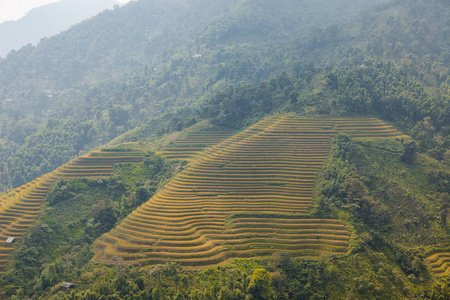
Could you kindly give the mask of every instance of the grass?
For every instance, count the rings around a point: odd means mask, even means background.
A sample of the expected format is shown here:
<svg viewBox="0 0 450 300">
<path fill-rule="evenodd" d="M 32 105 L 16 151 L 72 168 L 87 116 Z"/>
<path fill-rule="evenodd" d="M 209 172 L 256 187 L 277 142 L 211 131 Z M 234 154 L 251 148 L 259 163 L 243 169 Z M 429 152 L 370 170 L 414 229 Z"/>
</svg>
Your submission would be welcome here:
<svg viewBox="0 0 450 300">
<path fill-rule="evenodd" d="M 399 158 L 403 148 L 400 140 L 392 139 L 390 140 L 376 140 L 358 141 L 359 151 L 353 155 L 352 159 L 375 198 L 381 200 L 390 207 L 390 213 L 392 217 L 391 233 L 388 239 L 410 247 L 415 247 L 435 244 L 444 242 L 446 233 L 440 221 L 440 213 L 441 209 L 439 201 L 437 200 L 439 193 L 436 187 L 429 180 L 429 173 L 443 168 L 442 164 L 432 158 L 419 154 L 414 164 L 408 164 L 401 162 Z"/>
</svg>

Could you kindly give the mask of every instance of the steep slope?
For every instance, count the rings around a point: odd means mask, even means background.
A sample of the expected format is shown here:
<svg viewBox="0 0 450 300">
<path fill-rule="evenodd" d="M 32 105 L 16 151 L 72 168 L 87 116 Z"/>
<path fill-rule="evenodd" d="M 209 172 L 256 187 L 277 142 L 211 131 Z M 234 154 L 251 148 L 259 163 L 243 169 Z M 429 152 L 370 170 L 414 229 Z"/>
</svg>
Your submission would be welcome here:
<svg viewBox="0 0 450 300">
<path fill-rule="evenodd" d="M 439 84 L 446 80 L 448 75 L 450 44 L 450 6 L 448 1 L 436 0 L 429 1 L 415 0 L 406 2 L 394 0 L 382 3 L 363 13 L 361 18 L 348 23 L 343 26 L 330 26 L 325 30 L 318 30 L 305 39 L 297 41 L 297 49 L 299 54 L 313 60 L 325 61 L 329 64 L 344 66 L 349 65 L 359 65 L 366 57 L 377 57 L 385 59 L 392 59 L 405 68 L 408 74 L 420 75 L 420 79 L 431 85 L 433 81 Z"/>
<path fill-rule="evenodd" d="M 1 110 L 0 144 L 10 157 L 34 135 L 52 119 L 70 119 L 76 123 L 88 122 L 93 125 L 91 140 L 79 146 L 88 150 L 105 143 L 147 121 L 168 113 L 178 114 L 177 109 L 186 106 L 188 110 L 203 97 L 220 90 L 228 84 L 243 82 L 256 83 L 277 73 L 292 62 L 289 58 L 284 59 L 283 48 L 315 27 L 323 27 L 332 22 L 340 22 L 356 15 L 358 11 L 367 7 L 378 1 L 298 1 L 286 0 L 275 6 L 269 1 L 189 1 L 174 0 L 170 1 L 134 1 L 123 7 L 105 12 L 58 35 L 42 41 L 37 47 L 27 47 L 11 54 L 8 58 L 0 60 L 0 90 Z M 2 181 L 6 188 L 17 187 L 9 176 L 16 170 L 2 174 Z M 49 160 L 50 165 L 61 163 Z"/>
<path fill-rule="evenodd" d="M 5 195 L 0 198 L 0 249 L 1 253 L 0 260 L 0 273 L 4 272 L 9 256 L 14 249 L 5 243 L 7 237 L 14 237 L 18 241 L 37 220 L 41 213 L 46 195 L 54 183 L 61 179 L 77 178 L 84 177 L 106 177 L 110 176 L 113 170 L 113 165 L 118 163 L 139 162 L 143 160 L 142 152 L 130 151 L 124 151 L 120 152 L 108 151 L 103 152 L 95 151 L 87 155 L 78 158 L 60 167 L 54 171 L 23 186 Z"/>
<path fill-rule="evenodd" d="M 196 267 L 221 263 L 229 259 L 251 257 L 266 257 L 277 251 L 289 251 L 295 256 L 316 255 L 321 252 L 344 253 L 350 237 L 350 229 L 339 220 L 312 219 L 304 215 L 311 207 L 315 178 L 321 166 L 329 156 L 332 137 L 339 131 L 345 131 L 357 138 L 399 138 L 404 136 L 392 127 L 377 119 L 300 118 L 292 115 L 276 115 L 267 118 L 246 130 L 198 154 L 189 166 L 175 177 L 158 193 L 124 220 L 121 224 L 97 241 L 97 261 L 110 262 L 113 257 L 121 257 L 129 263 L 158 264 L 169 258 L 184 265 Z M 176 154 L 161 152 L 176 160 Z M 181 152 L 178 159 L 184 159 L 185 153 Z"/>
<path fill-rule="evenodd" d="M 449 1 L 394 0 L 377 7 L 355 23 L 318 30 L 292 46 L 297 27 L 298 8 L 306 2 L 279 7 L 270 6 L 269 1 L 227 1 L 225 13 L 214 11 L 215 17 L 203 16 L 189 36 L 173 36 L 166 44 L 165 25 L 158 26 L 137 45 L 122 34 L 114 35 L 111 41 L 101 36 L 87 51 L 83 46 L 80 52 L 72 51 L 73 61 L 57 58 L 59 52 L 51 47 L 69 44 L 69 37 L 59 44 L 47 41 L 55 61 L 30 47 L 2 65 L 0 79 L 7 83 L 1 95 L 5 99 L 1 107 L 3 147 L 11 136 L 19 136 L 34 146 L 29 152 L 36 170 L 40 165 L 39 136 L 26 137 L 50 117 L 90 121 L 97 143 L 104 142 L 146 121 L 137 135 L 133 130 L 125 140 L 134 141 L 166 133 L 182 136 L 159 153 L 171 160 L 192 162 L 164 189 L 98 242 L 97 260 L 112 263 L 122 276 L 122 259 L 131 263 L 156 264 L 170 258 L 186 265 L 216 265 L 234 257 L 267 257 L 275 251 L 291 251 L 295 256 L 343 253 L 348 249 L 349 234 L 357 231 L 358 237 L 347 255 L 326 261 L 312 260 L 320 267 L 311 270 L 308 259 L 301 259 L 303 266 L 286 276 L 306 273 L 313 278 L 317 273 L 316 292 L 328 288 L 328 295 L 344 298 L 436 298 L 449 299 L 447 278 L 448 246 L 435 244 L 445 241 L 450 200 L 439 200 L 439 194 L 448 194 L 449 125 L 448 19 Z M 358 113 L 358 118 L 304 118 L 294 121 L 287 119 L 273 127 L 259 129 L 248 137 L 244 132 L 227 140 L 234 132 L 228 129 L 212 137 L 205 127 L 185 136 L 179 130 L 195 122 L 194 117 L 211 118 L 213 123 L 240 129 L 272 111 L 294 111 L 303 114 L 319 113 L 350 116 Z M 317 168 L 326 158 L 325 142 L 317 148 L 299 141 L 330 137 L 340 131 L 347 132 L 355 141 L 345 140 L 339 163 L 331 164 L 325 186 L 329 194 L 317 202 L 327 219 L 309 218 L 311 188 L 316 182 Z M 124 279 L 103 275 L 104 286 L 94 286 L 98 295 L 116 289 L 116 297 L 124 297 Z M 375 118 L 364 118 L 367 113 L 395 122 L 417 139 L 417 146 L 389 125 Z M 80 277 L 81 264 L 72 274 L 81 283 L 104 271 L 93 267 Z M 320 69 L 311 64 L 301 64 L 294 60 L 308 60 L 345 67 Z M 432 274 L 444 274 L 443 285 L 434 289 L 434 281 L 423 262 L 427 263 Z M 312 281 L 292 281 L 288 286 L 306 290 Z M 297 175 L 303 161 L 315 156 L 312 167 Z M 293 125 L 309 121 L 327 125 L 304 129 Z M 36 278 L 43 281 L 54 266 L 51 261 Z M 179 291 L 188 297 L 175 276 L 172 297 Z M 167 291 L 161 284 L 147 287 L 147 293 Z M 135 267 L 127 279 L 131 285 L 138 284 Z M 333 218 L 350 218 L 356 230 Z M 0 262 L 11 249 L 0 244 Z M 64 144 L 67 135 L 61 134 L 54 139 L 56 144 Z M 288 292 L 291 298 L 307 298 L 305 294 Z M 169 21 L 167 26 L 179 30 L 183 25 Z M 88 143 L 82 140 L 77 151 L 86 150 Z M 109 42 L 117 45 L 112 54 L 107 52 Z M 8 173 L 10 165 L 3 164 L 1 177 Z M 380 281 L 391 288 L 381 292 Z M 248 214 L 248 210 L 259 210 L 265 214 Z M 287 72 L 270 79 L 279 69 Z M 418 151 L 431 155 L 442 162 L 435 161 Z M 35 72 L 47 77 L 35 80 Z M 15 156 L 14 161 L 23 165 L 23 160 Z M 81 168 L 82 173 L 99 171 Z M 278 17 L 287 15 L 285 25 Z M 307 196 L 297 200 L 297 192 Z M 22 216 L 32 215 L 24 208 Z M 12 272 L 7 280 L 15 282 Z M 142 270 L 143 278 L 151 277 Z M 292 240 L 287 232 L 295 232 Z M 333 15 L 339 15 L 332 5 Z M 63 170 L 66 176 L 74 172 Z"/>
<path fill-rule="evenodd" d="M 162 156 L 167 159 L 172 160 L 176 160 L 191 161 L 196 160 L 196 155 L 200 153 L 207 148 L 215 145 L 230 137 L 237 132 L 234 130 L 224 127 L 215 126 L 206 121 L 204 121 L 194 126 L 191 126 L 187 132 L 180 131 L 175 138 L 173 135 L 169 135 L 170 143 L 167 145 L 159 145 L 157 149 L 155 149 L 157 154 Z"/>
<path fill-rule="evenodd" d="M 366 103 L 352 103 L 368 101 L 372 105 L 390 102 L 394 104 L 376 108 L 376 113 L 386 119 L 394 117 L 384 114 L 388 109 L 398 108 L 404 113 L 393 116 L 400 122 L 407 117 L 417 122 L 427 116 L 437 116 L 445 123 L 448 116 L 447 60 L 448 46 L 446 40 L 448 6 L 440 0 L 424 6 L 424 19 L 417 23 L 417 10 L 422 0 L 414 0 L 414 10 L 400 0 L 378 6 L 359 21 L 314 32 L 304 37 L 314 26 L 325 27 L 329 23 L 352 15 L 358 9 L 374 3 L 362 1 L 349 8 L 349 1 L 319 2 L 286 1 L 276 7 L 261 1 L 209 2 L 194 1 L 186 7 L 180 2 L 137 2 L 99 16 L 45 42 L 35 48 L 25 49 L 0 62 L 0 89 L 2 126 L 0 130 L 0 143 L 9 157 L 24 143 L 26 137 L 32 135 L 51 118 L 72 118 L 75 122 L 88 121 L 93 125 L 93 139 L 79 146 L 86 149 L 109 141 L 117 136 L 165 114 L 179 115 L 181 107 L 193 116 L 204 100 L 223 91 L 225 87 L 244 82 L 256 83 L 283 70 L 291 74 L 304 73 L 301 78 L 292 75 L 292 84 L 285 89 L 283 84 L 273 87 L 281 92 L 270 97 L 285 99 L 294 88 L 304 99 L 311 98 L 305 87 L 310 88 L 322 75 L 338 76 L 337 89 L 332 96 L 338 100 L 336 114 L 349 112 L 366 113 Z M 301 70 L 301 64 L 292 62 L 306 60 L 325 64 L 350 65 L 340 81 L 340 70 L 327 73 L 308 65 Z M 393 58 L 397 64 L 397 70 L 392 70 L 389 62 L 372 63 L 383 70 L 382 74 L 374 74 L 364 63 L 365 58 L 372 56 Z M 408 96 L 401 87 L 394 96 L 390 91 L 398 86 L 384 83 L 380 76 L 415 88 Z M 2 180 L 7 188 L 16 187 L 8 176 L 16 170 L 3 173 Z M 424 37 L 426 47 L 412 47 L 421 41 L 419 27 L 431 34 Z M 255 101 L 268 112 L 274 107 L 261 104 L 262 100 L 274 103 L 278 101 L 260 97 Z M 370 81 L 359 87 L 352 84 L 367 78 L 373 79 L 374 87 Z M 393 51 L 392 40 L 405 40 Z M 415 87 L 420 79 L 433 86 Z M 431 68 L 425 67 L 428 57 L 434 62 Z M 407 29 L 414 25 L 414 31 L 409 37 Z M 434 113 L 429 107 L 439 107 L 439 112 Z M 433 56 L 423 55 L 433 49 Z M 368 90 L 356 95 L 363 88 Z M 373 40 L 368 48 L 370 36 Z M 383 51 L 373 51 L 377 47 Z M 395 31 L 390 25 L 393 21 Z"/>
<path fill-rule="evenodd" d="M 47 88 L 66 86 L 85 80 L 101 80 L 105 74 L 117 70 L 128 71 L 139 65 L 160 63 L 162 59 L 169 59 L 171 54 L 178 51 L 186 42 L 194 41 L 197 35 L 204 34 L 220 42 L 227 41 L 226 36 L 235 35 L 238 30 L 241 37 L 253 33 L 260 34 L 271 34 L 278 40 L 287 39 L 308 33 L 313 27 L 322 27 L 354 15 L 361 10 L 378 1 L 356 1 L 343 0 L 331 2 L 324 0 L 312 4 L 307 1 L 296 1 L 286 0 L 274 6 L 270 1 L 207 1 L 199 0 L 187 2 L 179 0 L 163 1 L 152 1 L 134 1 L 121 8 L 106 12 L 63 33 L 41 43 L 35 48 L 26 49 L 0 62 L 2 73 L 1 85 L 10 84 L 15 80 L 32 73 L 36 84 L 40 85 L 37 76 L 49 79 L 42 87 Z M 247 41 L 240 41 L 239 44 L 261 42 L 261 40 L 253 41 L 247 37 Z M 218 25 L 224 33 L 212 34 L 216 30 Z M 196 51 L 192 46 L 189 51 Z M 288 34 L 284 38 L 280 34 Z"/>
</svg>

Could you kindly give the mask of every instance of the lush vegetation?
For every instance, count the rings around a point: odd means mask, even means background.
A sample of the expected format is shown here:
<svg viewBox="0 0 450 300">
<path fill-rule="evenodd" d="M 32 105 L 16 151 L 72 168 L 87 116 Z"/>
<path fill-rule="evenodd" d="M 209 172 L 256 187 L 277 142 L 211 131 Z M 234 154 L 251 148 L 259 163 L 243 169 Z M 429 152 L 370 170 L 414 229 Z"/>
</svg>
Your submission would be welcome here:
<svg viewBox="0 0 450 300">
<path fill-rule="evenodd" d="M 171 261 L 149 268 L 142 265 L 134 265 L 120 259 L 113 260 L 110 266 L 95 264 L 90 260 L 94 254 L 91 245 L 96 237 L 112 228 L 125 214 L 120 212 L 127 209 L 128 200 L 139 198 L 141 184 L 133 185 L 137 178 L 148 178 L 143 187 L 160 181 L 157 177 L 148 177 L 143 174 L 156 174 L 158 163 L 153 159 L 147 170 L 145 162 L 135 165 L 123 165 L 116 169 L 114 177 L 108 180 L 75 179 L 58 183 L 48 197 L 51 202 L 39 226 L 35 227 L 15 255 L 13 267 L 3 278 L 3 285 L 6 292 L 22 299 L 29 295 L 50 297 L 56 299 L 229 299 L 338 299 L 346 297 L 384 299 L 388 297 L 401 298 L 417 297 L 443 299 L 448 296 L 444 279 L 434 281 L 424 262 L 424 255 L 430 247 L 446 237 L 446 224 L 442 217 L 442 209 L 449 210 L 444 201 L 438 202 L 428 198 L 441 199 L 445 194 L 445 188 L 432 174 L 449 172 L 438 162 L 418 153 L 413 163 L 402 162 L 401 157 L 408 145 L 400 139 L 354 140 L 343 134 L 339 134 L 329 161 L 322 170 L 317 188 L 317 206 L 314 213 L 316 217 L 340 217 L 352 224 L 357 234 L 351 243 L 349 252 L 343 256 L 323 255 L 315 259 L 294 259 L 287 252 L 275 252 L 270 259 L 238 261 L 225 265 L 197 271 L 183 270 L 181 266 Z M 59 287 L 63 280 L 76 282 L 77 288 L 73 292 Z M 255 216 L 238 214 L 229 220 L 246 218 Z M 66 194 L 71 195 L 60 202 L 54 200 Z M 392 164 L 396 170 L 394 175 L 387 174 L 392 172 Z M 392 205 L 397 202 L 398 208 L 391 210 Z M 75 208 L 80 214 L 70 214 Z M 426 179 L 430 184 L 419 184 Z M 401 204 L 405 200 L 409 205 Z"/>
<path fill-rule="evenodd" d="M 22 146 L 16 150 L 14 154 L 9 154 L 4 165 L 1 177 L 3 186 L 11 186 L 15 187 L 20 186 L 44 174 L 49 173 L 79 154 L 83 150 L 85 150 L 85 146 L 91 142 L 95 134 L 95 130 L 91 123 L 78 123 L 71 121 L 50 120 L 44 128 L 33 134 L 25 139 Z M 12 132 L 10 136 L 14 136 L 14 141 L 20 143 L 19 139 L 24 138 L 23 133 L 17 132 Z"/>
<path fill-rule="evenodd" d="M 257 0 L 215 1 L 134 1 L 82 23 L 55 37 L 43 39 L 37 47 L 29 45 L 0 61 L 0 190 L 12 192 L 0 200 L 0 232 L 27 235 L 14 252 L 0 244 L 0 266 L 3 270 L 11 253 L 15 255 L 7 272 L 2 277 L 0 291 L 13 298 L 96 299 L 407 299 L 446 299 L 450 298 L 448 223 L 450 208 L 449 186 L 450 146 L 450 6 L 447 0 L 331 1 Z M 217 232 L 191 247 L 205 246 L 205 252 L 217 254 L 209 265 L 226 264 L 199 270 L 184 269 L 175 261 L 182 251 L 172 244 L 173 261 L 159 258 L 158 234 L 170 227 L 174 238 L 187 234 L 173 229 L 173 214 L 184 208 L 198 215 L 205 213 L 195 198 L 179 201 L 180 195 L 201 195 L 203 202 L 237 186 L 252 186 L 239 167 L 227 171 L 226 162 L 235 161 L 262 173 L 264 184 L 253 189 L 286 191 L 287 197 L 261 201 L 261 216 L 243 212 L 244 201 L 238 197 L 208 203 L 221 220 L 186 221 L 183 226 L 192 233 L 195 226 Z M 326 149 L 313 170 L 304 170 L 296 184 L 305 184 L 308 199 L 301 203 L 288 203 L 292 185 L 288 167 L 299 161 L 277 159 L 269 167 L 284 170 L 282 175 L 267 172 L 264 158 L 249 163 L 250 157 L 259 153 L 253 146 L 283 148 L 256 136 L 266 128 L 256 128 L 255 137 L 245 140 L 258 120 L 279 130 L 265 133 L 269 138 L 291 134 L 296 126 L 278 127 L 268 121 L 277 113 L 294 113 L 306 119 L 319 115 L 330 122 L 315 129 L 337 135 L 330 156 Z M 345 250 L 300 258 L 286 244 L 266 249 L 255 241 L 252 250 L 257 258 L 226 263 L 228 252 L 238 253 L 243 246 L 217 237 L 229 232 L 264 231 L 269 219 L 281 233 L 287 223 L 307 222 L 297 214 L 308 212 L 313 219 L 332 220 L 346 227 Z M 102 153 L 78 165 L 66 165 L 54 171 L 50 183 L 57 182 L 47 196 L 43 215 L 36 225 L 32 222 L 40 215 L 40 202 L 50 185 L 43 190 L 37 182 L 12 190 L 101 145 L 115 145 L 133 141 L 111 151 L 116 154 L 132 146 L 139 150 L 153 149 L 179 167 L 170 181 L 170 167 L 156 154 L 141 155 L 114 169 L 112 179 L 69 179 L 74 177 L 111 175 L 116 158 L 109 160 L 109 167 L 93 167 L 104 158 Z M 110 265 L 96 264 L 91 258 L 101 259 L 95 240 L 102 241 L 124 258 L 105 255 Z M 159 214 L 165 225 L 154 223 L 151 231 L 140 223 Z M 282 201 L 278 213 L 297 213 L 284 220 L 274 213 L 273 201 Z M 73 281 L 78 285 L 74 291 L 63 290 L 61 281 Z M 152 251 L 138 254 L 142 241 L 152 244 Z M 207 149 L 232 136 L 223 146 Z M 227 207 L 236 214 L 222 213 Z M 168 182 L 166 188 L 159 193 L 161 185 Z M 146 202 L 154 195 L 157 202 Z M 210 180 L 199 184 L 199 178 Z"/>
<path fill-rule="evenodd" d="M 46 209 L 38 225 L 31 230 L 24 238 L 23 242 L 15 252 L 11 267 L 4 275 L 2 281 L 3 288 L 9 293 L 16 293 L 20 295 L 40 295 L 51 288 L 63 278 L 67 280 L 81 275 L 83 268 L 93 256 L 92 245 L 96 238 L 110 230 L 122 219 L 138 206 L 149 199 L 170 175 L 170 166 L 152 153 L 148 153 L 143 162 L 131 164 L 127 163 L 117 166 L 111 177 L 104 177 L 95 179 L 79 178 L 58 181 L 46 197 Z"/>
<path fill-rule="evenodd" d="M 89 21 L 84 22 L 57 36 L 42 40 L 37 47 L 27 46 L 18 51 L 14 51 L 0 61 L 0 112 L 2 120 L 0 131 L 0 143 L 5 150 L 6 155 L 0 162 L 4 162 L 21 147 L 30 148 L 24 141 L 30 135 L 34 139 L 40 130 L 52 119 L 64 120 L 70 117 L 77 126 L 88 121 L 94 129 L 89 139 L 80 144 L 80 149 L 101 145 L 151 119 L 166 114 L 180 118 L 179 107 L 188 106 L 187 110 L 193 111 L 191 105 L 205 94 L 214 93 L 229 84 L 244 81 L 256 83 L 275 74 L 288 64 L 289 59 L 280 65 L 280 45 L 306 34 L 315 26 L 325 26 L 324 20 L 338 22 L 353 15 L 375 1 L 358 1 L 342 0 L 324 5 L 325 0 L 315 2 L 286 0 L 283 4 L 275 6 L 269 1 L 190 1 L 188 6 L 183 0 L 165 1 L 134 1 L 128 5 L 101 14 Z M 13 165 L 10 173 L 3 173 L 5 189 L 18 186 L 12 180 L 16 169 Z M 150 127 L 143 136 L 153 134 L 160 128 L 167 129 L 170 119 L 163 124 L 158 119 L 156 128 Z M 35 173 L 34 166 L 40 166 L 42 161 L 34 160 L 32 168 L 18 171 L 27 174 Z M 59 156 L 49 161 L 49 165 L 58 165 Z M 79 152 L 70 153 L 70 158 L 74 158 Z M 274 58 L 267 61 L 268 52 Z M 181 125 L 187 119 L 181 115 Z M 248 22 L 254 18 L 259 18 L 256 22 Z M 263 37 L 270 36 L 270 43 Z M 177 124 L 173 131 L 181 128 Z"/>
<path fill-rule="evenodd" d="M 448 7 L 441 1 L 426 2 L 418 0 L 406 4 L 400 1 L 380 5 L 365 13 L 364 17 L 341 25 L 331 25 L 356 14 L 358 10 L 377 1 L 335 1 L 326 5 L 318 0 L 311 5 L 303 1 L 286 1 L 274 7 L 267 1 L 218 2 L 196 1 L 187 7 L 175 0 L 169 3 L 142 1 L 101 14 L 89 22 L 85 22 L 58 36 L 45 40 L 37 48 L 29 47 L 13 53 L 1 62 L 2 82 L 0 86 L 2 122 L 0 138 L 4 155 L 3 162 L 22 147 L 30 149 L 24 140 L 30 135 L 34 140 L 39 129 L 45 127 L 50 119 L 65 119 L 70 115 L 76 127 L 87 121 L 93 129 L 88 139 L 74 142 L 80 150 L 105 143 L 137 126 L 144 134 L 128 134 L 128 140 L 155 134 L 158 129 L 180 130 L 188 118 L 202 118 L 203 105 L 208 115 L 220 116 L 219 121 L 234 127 L 251 123 L 273 109 L 280 109 L 279 104 L 291 101 L 300 103 L 309 102 L 319 113 L 376 113 L 402 122 L 406 116 L 410 127 L 427 116 L 431 117 L 431 125 L 439 131 L 448 118 L 448 41 Z M 12 182 L 17 166 L 22 174 L 36 174 L 35 166 L 29 169 L 14 165 L 9 172 L 3 172 L 2 179 L 5 188 L 18 186 Z M 321 83 L 324 75 L 334 94 L 324 93 Z M 329 108 L 330 99 L 339 98 L 337 109 Z M 235 107 L 216 103 L 228 99 L 236 103 Z M 50 166 L 57 166 L 61 157 L 57 154 L 55 161 L 47 159 Z M 157 16 L 148 18 L 152 11 L 158 11 L 164 22 Z M 44 162 L 36 160 L 31 165 L 39 166 Z M 401 110 L 403 115 L 401 121 L 396 112 Z M 224 108 L 231 111 L 218 114 Z M 369 57 L 382 59 L 374 62 Z M 71 153 L 71 159 L 79 153 Z M 268 35 L 270 39 L 259 38 Z"/>
</svg>

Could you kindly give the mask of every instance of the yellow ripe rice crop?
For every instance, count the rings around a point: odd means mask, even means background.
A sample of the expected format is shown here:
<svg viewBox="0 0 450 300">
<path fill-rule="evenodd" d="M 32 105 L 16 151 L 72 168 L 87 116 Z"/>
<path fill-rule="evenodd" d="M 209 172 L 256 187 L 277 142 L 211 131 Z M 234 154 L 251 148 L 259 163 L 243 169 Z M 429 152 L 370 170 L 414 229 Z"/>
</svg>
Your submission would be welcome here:
<svg viewBox="0 0 450 300">
<path fill-rule="evenodd" d="M 351 230 L 339 220 L 308 219 L 304 214 L 311 208 L 315 179 L 320 168 L 324 164 L 331 152 L 331 138 L 339 132 L 345 132 L 356 138 L 391 138 L 404 136 L 391 126 L 375 118 L 302 118 L 292 115 L 276 115 L 265 119 L 246 130 L 214 145 L 210 133 L 197 128 L 196 132 L 179 137 L 171 147 L 161 149 L 159 153 L 167 158 L 182 160 L 189 156 L 191 164 L 179 173 L 154 196 L 131 214 L 116 229 L 97 241 L 95 260 L 107 263 L 116 255 L 130 262 L 149 264 L 159 263 L 169 258 L 187 266 L 205 266 L 219 264 L 233 258 L 266 257 L 276 251 L 289 251 L 295 256 L 316 254 L 321 252 L 332 253 L 346 253 Z M 199 151 L 201 143 L 211 146 Z M 248 214 L 264 217 L 238 217 Z"/>
<path fill-rule="evenodd" d="M 309 219 L 306 214 L 313 204 L 312 195 L 317 174 L 331 153 L 331 138 L 339 132 L 344 132 L 355 138 L 401 138 L 405 136 L 386 123 L 376 118 L 360 118 L 300 117 L 293 115 L 272 115 L 240 133 L 212 125 L 205 121 L 197 124 L 190 129 L 169 137 L 170 143 L 156 152 L 170 160 L 186 160 L 191 163 L 180 172 L 154 196 L 131 214 L 117 227 L 97 240 L 95 260 L 109 263 L 112 257 L 118 256 L 129 262 L 149 265 L 162 262 L 169 258 L 187 266 L 195 267 L 221 264 L 235 258 L 269 257 L 274 251 L 288 251 L 294 256 L 313 255 L 320 253 L 346 253 L 351 229 L 339 220 Z M 19 239 L 40 215 L 45 197 L 52 185 L 61 178 L 92 177 L 107 177 L 111 175 L 114 164 L 141 162 L 144 156 L 138 151 L 123 151 L 105 150 L 92 152 L 76 159 L 52 172 L 0 197 L 0 238 L 13 236 Z M 0 242 L 0 274 L 3 270 L 13 249 Z M 447 258 L 441 253 L 441 258 L 430 259 L 440 269 L 446 269 Z"/>
<path fill-rule="evenodd" d="M 440 251 L 428 254 L 424 261 L 430 268 L 431 273 L 435 275 L 443 275 L 448 274 L 448 273 L 450 269 L 450 251 L 446 250 L 442 250 Z"/>
<path fill-rule="evenodd" d="M 109 177 L 113 170 L 113 164 L 117 163 L 138 162 L 143 160 L 142 152 L 132 151 L 125 152 L 125 151 L 116 152 L 110 151 L 95 151 L 90 154 L 78 158 L 60 167 L 54 171 L 20 187 L 7 194 L 0 197 L 0 241 L 0 273 L 4 272 L 9 257 L 13 248 L 9 248 L 4 241 L 9 237 L 13 237 L 19 240 L 36 221 L 40 216 L 46 195 L 53 184 L 61 178 L 92 177 Z M 2 250 L 3 249 L 8 249 L 8 251 Z"/>
</svg>

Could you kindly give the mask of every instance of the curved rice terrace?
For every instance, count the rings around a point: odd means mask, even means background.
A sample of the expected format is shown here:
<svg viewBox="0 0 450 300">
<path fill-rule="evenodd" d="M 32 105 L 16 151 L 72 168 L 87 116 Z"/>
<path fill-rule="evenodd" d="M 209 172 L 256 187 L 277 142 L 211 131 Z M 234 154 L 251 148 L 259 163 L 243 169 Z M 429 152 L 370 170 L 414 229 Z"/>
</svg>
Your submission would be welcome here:
<svg viewBox="0 0 450 300">
<path fill-rule="evenodd" d="M 62 178 L 66 179 L 70 178 L 89 177 L 110 177 L 113 170 L 113 165 L 117 163 L 138 162 L 143 161 L 143 156 L 142 152 L 136 151 L 122 151 L 118 152 L 108 151 L 94 151 L 87 155 L 82 156 L 35 180 L 14 190 L 11 192 L 0 197 L 0 273 L 3 273 L 9 258 L 14 248 L 4 242 L 10 237 L 20 240 L 29 228 L 34 224 L 41 214 L 45 198 L 53 183 Z"/>
<path fill-rule="evenodd" d="M 183 132 L 173 140 L 171 140 L 171 144 L 165 147 L 161 150 L 156 151 L 156 153 L 170 160 L 177 160 L 182 159 L 188 161 L 192 161 L 196 159 L 196 155 L 198 154 L 207 148 L 217 144 L 232 136 L 236 131 L 234 130 L 209 124 L 207 121 L 203 121 L 191 127 L 188 132 Z"/>
<path fill-rule="evenodd" d="M 430 268 L 430 272 L 434 275 L 441 275 L 448 274 L 448 272 L 450 268 L 450 252 L 447 248 L 447 250 L 442 250 L 438 252 L 433 252 L 427 255 L 427 256 L 424 261 Z"/>
<path fill-rule="evenodd" d="M 356 138 L 398 138 L 404 136 L 391 126 L 375 118 L 303 118 L 292 115 L 274 115 L 222 142 L 192 156 L 190 165 L 173 179 L 147 202 L 133 212 L 119 225 L 96 241 L 96 261 L 109 263 L 115 256 L 129 262 L 150 265 L 162 262 L 169 258 L 183 265 L 194 267 L 216 265 L 235 258 L 265 258 L 277 251 L 291 252 L 293 256 L 316 255 L 320 253 L 346 253 L 350 237 L 350 228 L 339 220 L 321 219 L 311 219 L 306 214 L 311 208 L 315 180 L 318 172 L 331 153 L 331 138 L 341 130 Z M 179 155 L 162 151 L 161 155 L 175 159 L 184 160 L 186 155 L 182 150 Z M 196 143 L 201 142 L 201 133 L 198 133 Z"/>
</svg>

